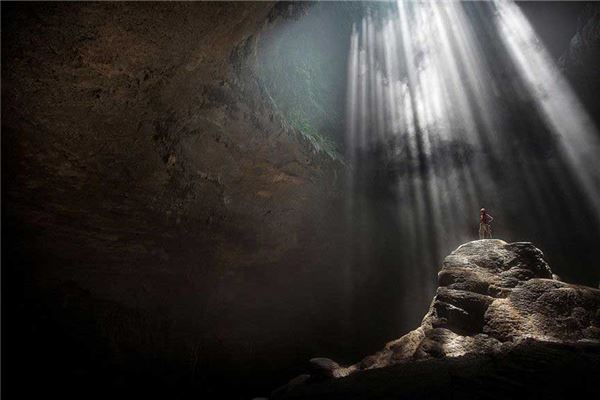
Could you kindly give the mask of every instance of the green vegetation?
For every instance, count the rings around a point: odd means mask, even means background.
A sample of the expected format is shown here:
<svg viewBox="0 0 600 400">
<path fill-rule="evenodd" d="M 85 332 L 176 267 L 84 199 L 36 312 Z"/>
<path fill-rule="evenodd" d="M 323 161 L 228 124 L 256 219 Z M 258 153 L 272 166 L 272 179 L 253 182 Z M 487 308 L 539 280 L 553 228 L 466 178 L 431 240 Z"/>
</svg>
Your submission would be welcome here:
<svg viewBox="0 0 600 400">
<path fill-rule="evenodd" d="M 317 151 L 324 152 L 334 159 L 339 159 L 343 142 L 345 98 L 346 45 L 337 29 L 314 19 L 324 19 L 318 16 L 311 20 L 310 15 L 299 21 L 293 21 L 282 29 L 271 34 L 261 42 L 259 50 L 258 74 L 261 83 L 271 98 L 274 106 L 285 120 L 313 145 Z"/>
</svg>

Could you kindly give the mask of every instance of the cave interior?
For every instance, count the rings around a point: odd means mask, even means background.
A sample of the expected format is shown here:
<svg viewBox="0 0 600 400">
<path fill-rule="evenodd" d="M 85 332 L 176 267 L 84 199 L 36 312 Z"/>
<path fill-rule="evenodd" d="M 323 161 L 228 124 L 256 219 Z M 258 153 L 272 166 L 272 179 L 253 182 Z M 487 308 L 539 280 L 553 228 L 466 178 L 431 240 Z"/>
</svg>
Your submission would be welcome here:
<svg viewBox="0 0 600 400">
<path fill-rule="evenodd" d="M 462 244 L 478 239 L 479 209 L 484 206 L 493 216 L 493 238 L 536 245 L 555 276 L 535 275 L 580 286 L 588 336 L 597 338 L 571 348 L 530 346 L 529 360 L 541 360 L 558 377 L 600 373 L 600 317 L 598 287 L 600 275 L 600 73 L 600 6 L 591 2 L 410 2 L 2 2 L 2 235 L 3 389 L 24 398 L 49 394 L 66 397 L 268 398 L 275 389 L 311 369 L 310 358 L 327 357 L 346 367 L 419 327 L 435 296 L 440 297 L 438 274 L 446 256 Z M 320 383 L 295 398 L 486 398 L 466 384 L 452 386 L 452 370 L 466 382 L 483 382 L 516 360 L 528 343 L 496 357 L 436 358 L 413 367 L 408 363 L 377 372 L 359 372 L 335 386 Z M 523 390 L 533 396 L 546 379 L 540 371 Z M 573 316 L 575 306 L 565 296 L 564 305 Z"/>
</svg>

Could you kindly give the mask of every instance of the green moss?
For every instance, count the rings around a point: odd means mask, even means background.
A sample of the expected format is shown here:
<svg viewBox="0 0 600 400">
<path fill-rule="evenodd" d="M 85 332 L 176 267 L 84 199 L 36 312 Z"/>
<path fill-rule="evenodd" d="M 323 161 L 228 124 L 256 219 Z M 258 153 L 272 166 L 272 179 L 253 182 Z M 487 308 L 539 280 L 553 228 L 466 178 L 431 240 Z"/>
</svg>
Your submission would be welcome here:
<svg viewBox="0 0 600 400">
<path fill-rule="evenodd" d="M 345 103 L 343 94 L 345 90 L 345 44 L 329 32 L 323 31 L 321 27 L 327 25 L 320 22 L 311 27 L 299 23 L 261 43 L 259 51 L 258 73 L 261 84 L 269 95 L 274 107 L 286 121 L 313 145 L 317 151 L 324 152 L 334 159 L 340 159 L 341 142 L 339 132 L 343 129 L 344 121 L 343 116 Z"/>
</svg>

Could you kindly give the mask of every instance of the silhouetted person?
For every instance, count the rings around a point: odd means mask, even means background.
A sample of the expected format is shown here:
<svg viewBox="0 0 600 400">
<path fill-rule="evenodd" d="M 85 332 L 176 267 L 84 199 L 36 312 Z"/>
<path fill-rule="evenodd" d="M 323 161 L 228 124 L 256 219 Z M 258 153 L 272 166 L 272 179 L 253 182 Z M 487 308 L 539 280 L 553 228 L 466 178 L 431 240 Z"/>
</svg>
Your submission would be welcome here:
<svg viewBox="0 0 600 400">
<path fill-rule="evenodd" d="M 485 208 L 481 208 L 480 213 L 479 239 L 485 239 L 487 238 L 491 240 L 492 236 L 491 225 L 489 224 L 493 221 L 493 217 L 486 212 Z"/>
</svg>

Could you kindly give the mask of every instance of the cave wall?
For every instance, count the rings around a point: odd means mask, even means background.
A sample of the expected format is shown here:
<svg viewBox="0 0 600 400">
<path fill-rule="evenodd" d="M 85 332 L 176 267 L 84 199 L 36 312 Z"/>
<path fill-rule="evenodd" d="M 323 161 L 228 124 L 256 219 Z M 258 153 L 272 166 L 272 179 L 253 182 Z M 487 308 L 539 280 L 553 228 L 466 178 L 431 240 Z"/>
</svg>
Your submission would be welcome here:
<svg viewBox="0 0 600 400">
<path fill-rule="evenodd" d="M 598 4 L 590 3 L 585 5 L 578 18 L 576 31 L 570 41 L 569 45 L 560 57 L 559 64 L 562 70 L 590 112 L 590 116 L 595 120 L 597 126 L 600 124 L 600 108 L 599 103 L 596 98 L 600 84 L 600 73 L 598 67 L 600 60 L 600 7 Z"/>
<path fill-rule="evenodd" d="M 240 378 L 240 386 L 259 385 L 252 378 L 267 373 L 277 378 L 282 365 L 311 356 L 315 346 L 326 346 L 320 335 L 338 328 L 324 317 L 323 303 L 334 312 L 341 306 L 335 268 L 327 268 L 337 253 L 330 246 L 336 231 L 341 164 L 318 150 L 275 112 L 256 76 L 256 49 L 260 33 L 295 15 L 295 5 L 264 3 L 92 3 L 2 4 L 2 183 L 4 299 L 12 305 L 9 317 L 14 323 L 7 340 L 31 344 L 15 355 L 15 379 L 25 376 L 31 357 L 48 372 L 47 381 L 59 387 L 76 375 L 82 383 L 105 379 L 107 387 L 125 385 L 121 380 L 156 375 L 157 383 L 200 386 L 208 393 L 218 389 L 235 393 L 236 387 L 223 388 L 219 380 Z"/>
</svg>

